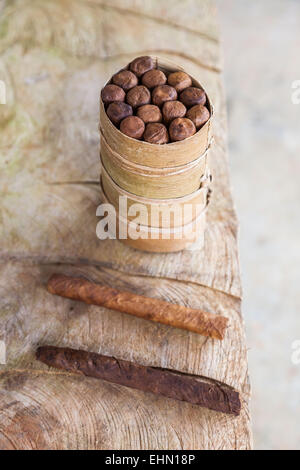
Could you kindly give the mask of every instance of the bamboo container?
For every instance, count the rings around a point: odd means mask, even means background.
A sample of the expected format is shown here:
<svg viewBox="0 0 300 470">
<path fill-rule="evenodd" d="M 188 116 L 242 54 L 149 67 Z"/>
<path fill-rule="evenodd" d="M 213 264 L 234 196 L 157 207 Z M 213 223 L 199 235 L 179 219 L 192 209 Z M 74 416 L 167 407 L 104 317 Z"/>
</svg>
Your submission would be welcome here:
<svg viewBox="0 0 300 470">
<path fill-rule="evenodd" d="M 106 141 L 102 137 L 101 150 L 101 162 L 106 171 L 117 184 L 123 189 L 138 196 L 157 199 L 179 198 L 191 194 L 199 189 L 202 177 L 208 172 L 208 150 L 196 160 L 181 166 L 162 168 L 156 168 L 139 165 L 131 162 L 115 152 L 112 151 Z"/>
<path fill-rule="evenodd" d="M 207 122 L 197 133 L 183 141 L 166 144 L 162 146 L 136 140 L 125 135 L 118 130 L 111 122 L 106 113 L 104 105 L 100 96 L 100 131 L 106 142 L 109 142 L 109 150 L 119 155 L 124 159 L 134 164 L 149 167 L 165 169 L 188 164 L 198 159 L 209 147 L 212 137 L 213 106 L 207 95 L 207 104 L 211 117 Z M 184 71 L 184 69 L 165 59 L 153 57 L 159 69 L 168 73 L 176 71 Z M 191 77 L 193 85 L 198 87 L 203 88 L 198 81 Z"/>
<path fill-rule="evenodd" d="M 197 241 L 197 248 L 200 249 L 204 246 L 204 237 L 206 222 L 206 208 L 191 222 L 178 227 L 168 228 L 160 228 L 138 224 L 123 217 L 116 211 L 117 220 L 116 221 L 116 235 L 119 240 L 125 244 L 139 250 L 150 252 L 161 253 L 177 252 L 187 248 Z M 109 203 L 101 187 L 100 188 L 101 198 L 104 203 Z M 125 234 L 125 238 L 124 236 L 119 234 Z M 136 234 L 139 238 L 135 238 Z"/>
<path fill-rule="evenodd" d="M 119 129 L 113 125 L 106 113 L 104 104 L 100 96 L 100 124 L 101 146 L 100 156 L 102 165 L 101 188 L 101 195 L 103 202 L 113 204 L 117 214 L 117 236 L 124 243 L 140 250 L 154 252 L 174 252 L 183 250 L 193 243 L 198 239 L 198 248 L 203 246 L 209 190 L 207 186 L 207 176 L 209 172 L 209 164 L 208 159 L 212 136 L 213 107 L 207 95 L 207 106 L 210 112 L 210 118 L 204 126 L 195 134 L 189 138 L 182 141 L 161 145 L 157 145 L 133 139 L 121 133 Z M 173 207 L 176 215 L 176 209 L 181 209 L 186 204 L 192 204 L 192 209 L 184 219 L 173 216 L 170 222 L 170 218 L 158 217 L 155 221 L 152 216 L 153 212 L 162 213 Z M 153 57 L 158 68 L 167 73 L 185 70 L 169 61 Z M 119 196 L 125 196 L 127 203 L 127 213 L 125 219 L 119 207 Z M 134 204 L 142 204 L 147 208 L 145 212 L 134 213 Z M 193 86 L 203 88 L 198 81 L 191 77 Z"/>
<path fill-rule="evenodd" d="M 204 210 L 207 205 L 209 190 L 208 184 L 211 178 L 206 174 L 202 181 L 200 188 L 196 191 L 189 195 L 181 198 L 167 199 L 153 199 L 137 196 L 124 190 L 117 185 L 102 166 L 101 175 L 101 182 L 102 190 L 109 203 L 113 205 L 119 213 L 119 197 L 126 198 L 127 214 L 128 221 L 132 221 L 136 216 L 134 209 L 143 207 L 139 212 L 142 225 L 161 228 L 176 227 L 180 227 L 183 223 L 187 224 L 193 221 Z"/>
</svg>

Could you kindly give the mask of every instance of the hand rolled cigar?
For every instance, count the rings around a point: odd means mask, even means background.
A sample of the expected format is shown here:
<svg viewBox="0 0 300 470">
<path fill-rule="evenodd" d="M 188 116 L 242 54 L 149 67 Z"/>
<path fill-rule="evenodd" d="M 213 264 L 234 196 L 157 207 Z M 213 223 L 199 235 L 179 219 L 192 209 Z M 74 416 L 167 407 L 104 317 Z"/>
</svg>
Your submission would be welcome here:
<svg viewBox="0 0 300 470">
<path fill-rule="evenodd" d="M 38 348 L 36 355 L 38 360 L 52 367 L 65 370 L 72 373 L 80 374 L 136 389 L 157 394 L 180 401 L 184 401 L 210 409 L 228 414 L 239 415 L 241 408 L 239 393 L 227 385 L 207 379 L 199 378 L 195 376 L 165 369 L 143 366 L 130 362 L 81 350 L 48 346 Z"/>
<path fill-rule="evenodd" d="M 86 303 L 105 307 L 107 308 L 171 326 L 191 331 L 214 339 L 223 340 L 228 321 L 225 317 L 195 309 L 190 308 L 174 304 L 154 298 L 150 298 L 138 295 L 128 292 L 121 291 L 86 280 L 82 278 L 77 278 L 59 274 L 53 274 L 48 282 L 47 288 L 50 293 L 75 300 L 82 301 Z"/>
</svg>

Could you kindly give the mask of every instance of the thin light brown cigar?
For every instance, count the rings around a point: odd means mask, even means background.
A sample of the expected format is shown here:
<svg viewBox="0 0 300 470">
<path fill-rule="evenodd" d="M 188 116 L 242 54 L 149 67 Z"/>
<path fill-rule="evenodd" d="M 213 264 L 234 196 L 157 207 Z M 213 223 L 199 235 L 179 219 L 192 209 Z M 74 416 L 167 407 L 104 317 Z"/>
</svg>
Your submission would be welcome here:
<svg viewBox="0 0 300 470">
<path fill-rule="evenodd" d="M 214 339 L 223 340 L 228 321 L 225 317 L 210 313 L 197 309 L 193 309 L 178 305 L 169 303 L 161 300 L 138 295 L 128 292 L 124 292 L 86 280 L 82 278 L 77 278 L 55 273 L 48 281 L 47 289 L 50 293 L 91 304 L 98 305 L 149 320 L 175 327 L 191 331 Z"/>
<path fill-rule="evenodd" d="M 67 348 L 61 348 L 50 346 L 38 347 L 36 358 L 49 366 L 75 373 L 103 380 L 136 389 L 161 395 L 173 399 L 190 403 L 228 414 L 239 415 L 241 408 L 239 393 L 227 385 L 207 379 L 199 378 L 195 376 L 160 368 L 142 366 L 134 363 L 81 350 L 75 350 Z"/>
</svg>

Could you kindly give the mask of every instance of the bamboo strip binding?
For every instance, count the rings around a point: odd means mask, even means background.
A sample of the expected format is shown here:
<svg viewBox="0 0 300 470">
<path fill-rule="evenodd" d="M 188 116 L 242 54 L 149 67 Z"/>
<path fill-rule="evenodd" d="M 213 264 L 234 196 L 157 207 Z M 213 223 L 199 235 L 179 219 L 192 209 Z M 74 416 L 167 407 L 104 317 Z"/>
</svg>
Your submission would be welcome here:
<svg viewBox="0 0 300 470">
<path fill-rule="evenodd" d="M 133 221 L 136 216 L 134 209 L 138 209 L 141 205 L 146 210 L 145 214 L 142 210 L 140 219 L 142 225 L 162 228 L 170 226 L 172 228 L 180 226 L 183 222 L 186 224 L 191 222 L 206 208 L 210 191 L 208 186 L 209 176 L 205 175 L 198 190 L 190 195 L 181 198 L 167 199 L 153 199 L 137 196 L 129 192 L 124 190 L 117 185 L 102 166 L 101 178 L 100 183 L 104 194 L 108 201 L 119 211 L 120 196 L 126 199 L 127 208 L 128 212 L 127 216 L 129 221 Z M 161 218 L 155 223 L 156 214 L 161 213 Z M 189 205 L 190 211 L 184 210 L 185 205 Z M 170 212 L 175 216 L 168 218 Z"/>
<path fill-rule="evenodd" d="M 133 221 L 124 218 L 118 211 L 118 206 L 115 207 L 116 213 L 116 238 L 125 244 L 133 248 L 148 252 L 161 253 L 166 253 L 177 252 L 190 247 L 197 241 L 197 249 L 202 249 L 204 245 L 204 237 L 206 222 L 206 218 L 207 204 L 203 211 L 198 214 L 196 218 L 189 223 L 174 227 L 157 227 L 142 225 Z M 100 187 L 100 198 L 105 205 L 110 203 L 106 196 L 101 185 Z M 139 238 L 133 237 L 132 233 L 138 234 Z M 108 214 L 108 217 L 114 217 L 114 214 Z M 114 226 L 114 221 L 111 221 L 110 226 Z M 119 234 L 127 234 L 124 237 Z"/>
</svg>

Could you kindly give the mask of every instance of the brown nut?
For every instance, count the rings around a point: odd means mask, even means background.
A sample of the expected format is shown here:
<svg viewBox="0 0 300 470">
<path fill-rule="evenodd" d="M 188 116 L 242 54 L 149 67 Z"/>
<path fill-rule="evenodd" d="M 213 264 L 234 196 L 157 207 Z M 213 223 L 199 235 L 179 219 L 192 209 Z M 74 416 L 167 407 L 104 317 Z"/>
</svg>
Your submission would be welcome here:
<svg viewBox="0 0 300 470">
<path fill-rule="evenodd" d="M 169 130 L 170 137 L 173 142 L 177 141 L 181 141 L 189 137 L 190 137 L 196 133 L 196 128 L 194 124 L 190 119 L 184 118 L 178 118 L 174 120 L 173 120 L 170 125 Z"/>
<path fill-rule="evenodd" d="M 122 70 L 113 76 L 112 79 L 113 84 L 114 84 L 120 87 L 126 92 L 130 90 L 132 88 L 138 85 L 138 79 L 134 73 L 128 70 Z"/>
<path fill-rule="evenodd" d="M 160 110 L 157 106 L 149 104 L 139 107 L 137 111 L 137 116 L 142 119 L 145 124 L 152 123 L 161 122 L 162 120 L 162 115 Z"/>
<path fill-rule="evenodd" d="M 176 72 L 172 72 L 168 77 L 168 84 L 174 87 L 178 93 L 179 93 L 185 89 L 192 86 L 192 80 L 190 76 L 184 72 L 180 71 Z"/>
<path fill-rule="evenodd" d="M 206 102 L 206 95 L 204 91 L 200 88 L 192 87 L 187 87 L 180 95 L 180 101 L 187 107 L 191 107 L 197 105 L 204 105 Z"/>
<path fill-rule="evenodd" d="M 182 102 L 178 101 L 169 101 L 164 103 L 162 110 L 164 121 L 168 124 L 174 119 L 181 117 L 184 117 L 186 114 L 186 108 Z"/>
<path fill-rule="evenodd" d="M 123 89 L 118 86 L 113 84 L 109 84 L 104 87 L 101 92 L 101 97 L 104 104 L 109 104 L 113 102 L 124 102 L 125 100 L 125 93 Z"/>
<path fill-rule="evenodd" d="M 151 101 L 151 96 L 150 92 L 145 86 L 141 85 L 133 88 L 127 93 L 126 99 L 127 103 L 133 107 L 134 108 L 136 108 L 143 105 L 149 104 Z"/>
<path fill-rule="evenodd" d="M 144 134 L 144 140 L 149 143 L 156 144 L 165 144 L 169 142 L 169 138 L 168 131 L 165 125 L 164 125 L 160 123 L 150 123 L 146 125 L 146 128 Z"/>
<path fill-rule="evenodd" d="M 157 69 L 153 69 L 145 73 L 142 78 L 142 82 L 147 88 L 152 89 L 158 86 L 166 84 L 167 80 L 166 76 L 162 71 Z"/>
<path fill-rule="evenodd" d="M 132 115 L 133 111 L 131 106 L 123 102 L 114 102 L 109 105 L 107 109 L 107 114 L 111 121 L 117 126 L 118 126 L 121 121 L 127 117 Z"/>
<path fill-rule="evenodd" d="M 138 139 L 138 140 L 142 138 L 145 129 L 145 125 L 144 123 L 139 117 L 135 116 L 130 116 L 121 121 L 120 128 L 121 132 L 128 136 L 132 138 Z"/>
<path fill-rule="evenodd" d="M 137 75 L 137 77 L 141 77 L 146 72 L 155 68 L 155 66 L 154 62 L 152 58 L 148 56 L 143 56 L 135 59 L 131 62 L 129 67 L 131 71 Z"/>
<path fill-rule="evenodd" d="M 202 105 L 196 105 L 191 108 L 187 111 L 186 117 L 190 119 L 194 124 L 197 130 L 208 121 L 210 117 L 210 113 L 206 107 Z"/>
<path fill-rule="evenodd" d="M 152 100 L 153 104 L 158 106 L 161 107 L 165 102 L 169 101 L 173 101 L 177 99 L 177 94 L 176 89 L 168 85 L 163 85 L 155 87 L 152 93 Z"/>
</svg>

